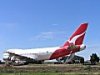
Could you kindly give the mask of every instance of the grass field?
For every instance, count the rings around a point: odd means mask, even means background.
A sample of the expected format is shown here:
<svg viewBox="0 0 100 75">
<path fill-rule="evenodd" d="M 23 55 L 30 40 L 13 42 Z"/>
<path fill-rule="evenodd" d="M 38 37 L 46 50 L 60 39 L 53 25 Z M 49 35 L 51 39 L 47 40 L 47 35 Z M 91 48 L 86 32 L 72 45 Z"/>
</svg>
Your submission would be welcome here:
<svg viewBox="0 0 100 75">
<path fill-rule="evenodd" d="M 91 75 L 100 75 L 100 73 L 96 72 L 95 73 L 91 72 L 85 73 L 78 73 L 80 72 L 76 73 L 77 72 L 73 73 L 75 72 L 69 73 L 65 72 L 67 73 L 0 73 L 0 75 L 88 75 L 86 74 Z"/>
<path fill-rule="evenodd" d="M 100 75 L 100 65 L 89 65 L 75 64 L 30 64 L 32 65 L 18 66 L 0 66 L 0 75 L 88 75 L 86 74 L 91 75 L 95 75 L 93 74 L 98 75 Z"/>
</svg>

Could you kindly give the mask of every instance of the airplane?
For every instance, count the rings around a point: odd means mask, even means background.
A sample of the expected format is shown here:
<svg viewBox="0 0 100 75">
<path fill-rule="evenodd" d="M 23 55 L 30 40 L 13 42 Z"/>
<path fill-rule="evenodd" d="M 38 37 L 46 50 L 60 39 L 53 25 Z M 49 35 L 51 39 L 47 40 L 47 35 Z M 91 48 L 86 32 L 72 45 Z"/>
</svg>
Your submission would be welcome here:
<svg viewBox="0 0 100 75">
<path fill-rule="evenodd" d="M 83 44 L 84 37 L 88 26 L 88 23 L 82 23 L 76 30 L 72 35 L 62 46 L 58 47 L 51 47 L 43 48 L 27 49 L 9 49 L 5 51 L 3 55 L 3 61 L 4 59 L 5 63 L 10 64 L 21 64 L 34 62 L 35 63 L 42 63 L 46 60 L 48 60 L 57 59 L 58 61 L 65 57 L 68 57 L 67 61 L 69 61 L 74 57 L 75 53 L 83 50 L 86 48 L 86 45 Z"/>
</svg>

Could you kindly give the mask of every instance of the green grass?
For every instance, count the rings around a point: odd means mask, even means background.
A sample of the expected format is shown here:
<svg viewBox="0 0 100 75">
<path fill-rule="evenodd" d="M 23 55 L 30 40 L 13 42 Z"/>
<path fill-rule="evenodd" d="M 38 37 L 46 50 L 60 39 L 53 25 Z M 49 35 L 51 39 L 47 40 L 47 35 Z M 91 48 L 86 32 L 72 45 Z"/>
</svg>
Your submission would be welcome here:
<svg viewBox="0 0 100 75">
<path fill-rule="evenodd" d="M 100 65 L 87 65 L 75 64 L 71 65 L 73 64 L 69 65 L 65 64 L 56 64 L 58 65 L 50 64 L 46 64 L 44 65 L 30 65 L 32 66 L 28 65 L 27 67 L 23 66 L 22 67 L 16 66 L 18 67 L 8 66 L 9 67 L 5 66 L 6 67 L 2 66 L 0 68 L 0 75 L 88 75 L 86 74 L 91 75 L 95 75 L 93 74 L 98 75 L 100 75 Z"/>
<path fill-rule="evenodd" d="M 100 75 L 100 73 L 77 73 L 71 72 L 73 73 L 0 73 L 0 75 L 88 75 L 86 74 L 91 75 Z"/>
</svg>

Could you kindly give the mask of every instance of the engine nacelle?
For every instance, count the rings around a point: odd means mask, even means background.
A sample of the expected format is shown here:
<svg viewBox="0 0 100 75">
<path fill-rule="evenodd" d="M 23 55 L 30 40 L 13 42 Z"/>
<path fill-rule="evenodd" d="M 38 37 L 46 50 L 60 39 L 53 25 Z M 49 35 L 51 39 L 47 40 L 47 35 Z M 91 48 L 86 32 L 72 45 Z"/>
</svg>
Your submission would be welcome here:
<svg viewBox="0 0 100 75">
<path fill-rule="evenodd" d="M 9 59 L 10 55 L 10 54 L 5 52 L 3 55 L 3 58 L 4 60 Z"/>
</svg>

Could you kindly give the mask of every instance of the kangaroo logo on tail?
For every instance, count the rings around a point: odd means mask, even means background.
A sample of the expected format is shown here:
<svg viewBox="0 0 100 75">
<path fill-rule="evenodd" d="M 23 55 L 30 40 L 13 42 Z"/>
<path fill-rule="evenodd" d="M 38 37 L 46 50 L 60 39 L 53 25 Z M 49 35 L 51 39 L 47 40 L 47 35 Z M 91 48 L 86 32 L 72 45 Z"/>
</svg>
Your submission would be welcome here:
<svg viewBox="0 0 100 75">
<path fill-rule="evenodd" d="M 87 29 L 88 23 L 83 23 L 79 26 L 81 27 L 78 27 L 78 28 L 72 35 L 69 39 L 63 46 L 67 46 L 71 43 L 75 45 L 81 45 L 83 42 L 84 37 Z"/>
</svg>

